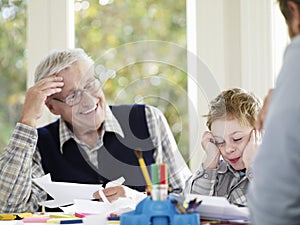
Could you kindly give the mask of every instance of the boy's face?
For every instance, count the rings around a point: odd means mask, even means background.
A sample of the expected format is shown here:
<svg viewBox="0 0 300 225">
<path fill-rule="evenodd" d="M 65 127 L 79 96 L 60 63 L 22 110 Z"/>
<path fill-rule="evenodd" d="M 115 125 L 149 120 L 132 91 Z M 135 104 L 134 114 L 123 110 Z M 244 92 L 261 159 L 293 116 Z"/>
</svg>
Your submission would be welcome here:
<svg viewBox="0 0 300 225">
<path fill-rule="evenodd" d="M 242 158 L 244 150 L 249 141 L 251 132 L 253 128 L 251 127 L 247 127 L 241 126 L 237 119 L 220 119 L 213 122 L 211 127 L 211 131 L 218 147 L 224 160 L 230 164 L 235 170 L 241 170 L 245 168 L 244 162 L 243 162 Z"/>
</svg>

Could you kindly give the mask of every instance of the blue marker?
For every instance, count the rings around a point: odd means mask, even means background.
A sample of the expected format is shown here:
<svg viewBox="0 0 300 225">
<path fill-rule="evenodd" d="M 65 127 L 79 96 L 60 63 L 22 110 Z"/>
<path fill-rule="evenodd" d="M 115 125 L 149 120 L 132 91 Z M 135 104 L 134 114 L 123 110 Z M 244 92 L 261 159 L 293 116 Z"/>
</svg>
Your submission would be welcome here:
<svg viewBox="0 0 300 225">
<path fill-rule="evenodd" d="M 72 224 L 83 223 L 83 220 L 81 219 L 78 219 L 74 220 L 62 220 L 61 219 L 60 224 Z"/>
<path fill-rule="evenodd" d="M 113 216 L 111 217 L 107 217 L 107 220 L 110 221 L 119 221 L 120 219 L 121 218 L 117 216 Z"/>
</svg>

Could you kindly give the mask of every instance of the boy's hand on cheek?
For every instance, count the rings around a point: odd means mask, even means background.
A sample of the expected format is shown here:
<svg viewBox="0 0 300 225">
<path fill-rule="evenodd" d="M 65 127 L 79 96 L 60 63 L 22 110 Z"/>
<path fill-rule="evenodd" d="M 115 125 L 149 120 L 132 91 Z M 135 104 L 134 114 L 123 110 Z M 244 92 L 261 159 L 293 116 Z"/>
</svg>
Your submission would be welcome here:
<svg viewBox="0 0 300 225">
<path fill-rule="evenodd" d="M 257 130 L 252 130 L 251 132 L 249 141 L 244 150 L 243 155 L 243 159 L 246 169 L 248 169 L 252 163 L 253 160 L 256 154 L 258 147 L 261 143 L 261 132 Z"/>
<path fill-rule="evenodd" d="M 203 135 L 202 138 L 201 144 L 206 154 L 206 158 L 203 164 L 204 169 L 213 169 L 217 168 L 220 157 L 220 152 L 218 148 L 215 144 L 214 138 L 211 132 L 206 131 Z"/>
</svg>

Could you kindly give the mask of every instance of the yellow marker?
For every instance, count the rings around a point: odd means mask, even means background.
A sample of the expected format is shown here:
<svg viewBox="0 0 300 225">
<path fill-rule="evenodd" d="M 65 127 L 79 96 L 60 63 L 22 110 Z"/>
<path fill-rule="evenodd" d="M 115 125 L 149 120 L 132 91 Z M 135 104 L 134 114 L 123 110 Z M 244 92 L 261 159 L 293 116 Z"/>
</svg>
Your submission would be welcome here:
<svg viewBox="0 0 300 225">
<path fill-rule="evenodd" d="M 108 224 L 111 225 L 109 224 L 116 225 L 114 224 L 119 225 L 120 223 L 120 221 L 108 221 Z"/>
<path fill-rule="evenodd" d="M 18 219 L 18 216 L 14 214 L 0 214 L 0 220 L 13 220 Z"/>
<path fill-rule="evenodd" d="M 32 215 L 32 213 L 8 213 L 6 214 L 0 214 L 0 220 L 10 220 L 21 219 L 27 217 L 31 217 Z"/>
<path fill-rule="evenodd" d="M 68 214 L 50 214 L 49 217 L 52 218 L 79 218 L 75 216 L 76 215 Z"/>
<path fill-rule="evenodd" d="M 17 214 L 20 218 L 24 218 L 31 217 L 34 215 L 31 213 L 17 213 Z"/>
</svg>

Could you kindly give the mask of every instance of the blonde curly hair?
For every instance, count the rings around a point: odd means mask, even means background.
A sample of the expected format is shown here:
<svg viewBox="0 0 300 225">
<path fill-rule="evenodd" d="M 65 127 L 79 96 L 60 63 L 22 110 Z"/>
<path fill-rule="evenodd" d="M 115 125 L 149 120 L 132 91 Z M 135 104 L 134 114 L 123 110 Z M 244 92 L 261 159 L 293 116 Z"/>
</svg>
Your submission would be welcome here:
<svg viewBox="0 0 300 225">
<path fill-rule="evenodd" d="M 237 119 L 242 126 L 248 126 L 255 127 L 256 118 L 258 113 L 261 108 L 261 100 L 253 94 L 243 89 L 239 88 L 233 88 L 226 90 L 222 91 L 219 95 L 210 102 L 208 114 L 203 116 L 208 118 L 206 124 L 210 131 L 211 130 L 211 126 L 214 121 L 220 119 Z"/>
</svg>

